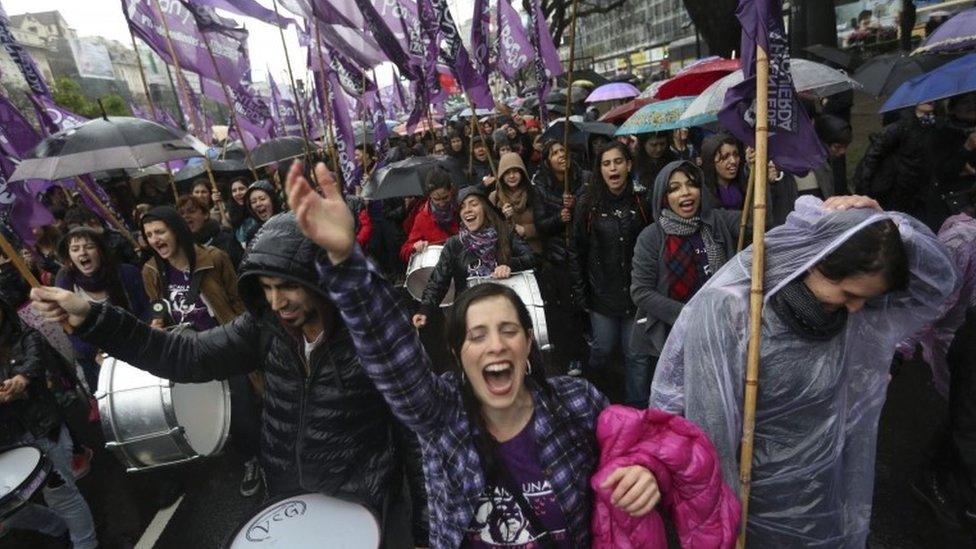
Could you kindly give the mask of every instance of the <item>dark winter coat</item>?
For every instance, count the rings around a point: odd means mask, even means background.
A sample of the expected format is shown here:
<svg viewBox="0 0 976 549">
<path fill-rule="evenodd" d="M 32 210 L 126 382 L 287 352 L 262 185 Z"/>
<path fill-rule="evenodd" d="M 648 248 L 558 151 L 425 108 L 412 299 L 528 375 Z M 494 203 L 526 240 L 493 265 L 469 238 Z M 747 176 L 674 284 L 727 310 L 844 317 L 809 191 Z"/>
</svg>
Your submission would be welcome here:
<svg viewBox="0 0 976 549">
<path fill-rule="evenodd" d="M 14 444 L 28 432 L 35 437 L 56 437 L 63 420 L 59 407 L 46 385 L 48 368 L 63 368 L 62 359 L 38 331 L 22 323 L 15 309 L 0 301 L 3 319 L 0 323 L 0 382 L 18 375 L 24 375 L 29 382 L 24 394 L 26 398 L 18 399 L 5 403 L 0 403 L 0 448 Z"/>
<path fill-rule="evenodd" d="M 216 221 L 212 219 L 208 219 L 198 233 L 193 234 L 193 238 L 196 243 L 205 246 L 211 246 L 223 251 L 228 255 L 234 268 L 238 268 L 245 252 L 231 230 L 222 226 Z"/>
<path fill-rule="evenodd" d="M 393 437 L 393 417 L 383 399 L 361 367 L 348 333 L 329 304 L 324 339 L 305 360 L 303 337 L 284 328 L 263 297 L 258 276 L 280 277 L 300 284 L 328 303 L 325 292 L 318 287 L 315 261 L 319 249 L 299 232 L 292 213 L 277 215 L 264 224 L 243 260 L 239 286 L 248 310 L 232 322 L 204 332 L 177 334 L 152 329 L 118 308 L 95 305 L 76 333 L 117 357 L 161 377 L 180 382 L 199 382 L 214 379 L 224 379 L 259 368 L 266 375 L 260 458 L 271 495 L 292 492 L 320 492 L 362 502 L 379 512 L 392 487 L 399 486 L 398 465 Z"/>
<path fill-rule="evenodd" d="M 445 242 L 443 250 L 435 267 L 429 279 L 421 300 L 421 313 L 427 315 L 437 311 L 453 281 L 456 295 L 468 287 L 468 266 L 478 261 L 475 255 L 467 249 L 460 239 L 460 235 L 453 235 Z M 532 251 L 522 238 L 513 231 L 509 238 L 511 249 L 509 261 L 499 264 L 507 264 L 513 273 L 530 269 L 535 266 L 535 257 Z"/>
<path fill-rule="evenodd" d="M 569 266 L 578 307 L 611 317 L 633 317 L 635 308 L 630 296 L 630 282 L 631 264 L 635 242 L 642 229 L 650 223 L 650 210 L 643 197 L 633 191 L 630 183 L 620 196 L 614 196 L 604 190 L 599 196 L 585 197 L 576 204 L 569 250 L 570 257 Z M 604 185 L 601 181 L 593 185 Z"/>
<path fill-rule="evenodd" d="M 938 126 L 923 127 L 912 112 L 900 120 L 885 127 L 880 131 L 870 136 L 870 144 L 855 171 L 853 184 L 856 192 L 876 199 L 885 210 L 894 210 L 913 214 L 917 216 L 921 214 L 922 197 L 930 182 L 933 164 L 928 156 L 932 138 Z"/>
<path fill-rule="evenodd" d="M 563 208 L 563 184 L 554 178 L 543 160 L 543 165 L 535 174 L 532 179 L 532 190 L 534 194 L 531 199 L 533 211 L 533 218 L 538 234 L 543 240 L 543 256 L 549 263 L 560 265 L 565 263 L 568 259 L 566 236 L 566 225 L 559 216 Z M 583 195 L 585 188 L 585 182 L 590 180 L 590 173 L 574 165 L 571 171 L 570 191 L 578 200 Z"/>
<path fill-rule="evenodd" d="M 638 310 L 637 315 L 638 320 L 646 319 L 635 325 L 634 335 L 631 340 L 631 352 L 658 356 L 684 304 L 669 297 L 669 288 L 664 253 L 666 235 L 658 222 L 665 199 L 668 180 L 675 170 L 682 166 L 697 173 L 701 177 L 701 170 L 691 162 L 677 161 L 665 167 L 658 175 L 652 193 L 652 213 L 654 222 L 640 233 L 634 251 L 631 279 L 630 294 Z M 711 194 L 702 190 L 699 214 L 704 224 L 709 226 L 716 241 L 725 251 L 726 260 L 730 260 L 736 253 L 741 212 L 714 208 Z"/>
</svg>

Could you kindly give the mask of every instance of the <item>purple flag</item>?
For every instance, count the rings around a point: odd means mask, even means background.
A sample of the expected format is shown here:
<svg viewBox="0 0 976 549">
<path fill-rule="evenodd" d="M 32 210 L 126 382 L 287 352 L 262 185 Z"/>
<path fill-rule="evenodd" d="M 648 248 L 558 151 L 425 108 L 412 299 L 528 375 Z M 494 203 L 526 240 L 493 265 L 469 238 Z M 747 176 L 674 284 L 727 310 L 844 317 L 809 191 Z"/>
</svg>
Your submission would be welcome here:
<svg viewBox="0 0 976 549">
<path fill-rule="evenodd" d="M 207 49 L 196 19 L 180 1 L 159 2 L 167 23 L 172 44 L 181 68 L 211 79 L 222 79 L 228 83 L 238 82 L 250 70 L 245 43 L 239 39 L 244 33 L 216 32 L 216 27 L 208 35 L 217 65 L 216 71 Z M 165 31 L 160 15 L 154 8 L 154 2 L 139 0 L 122 0 L 123 9 L 131 30 L 156 52 L 167 63 L 174 64 L 169 52 Z"/>
<path fill-rule="evenodd" d="M 53 224 L 55 220 L 49 211 L 28 191 L 26 182 L 9 183 L 8 179 L 14 170 L 14 163 L 10 158 L 0 153 L 0 224 L 11 228 L 25 244 L 32 247 L 37 242 L 32 229 L 41 226 Z"/>
<path fill-rule="evenodd" d="M 51 97 L 28 94 L 43 129 L 46 135 L 50 135 L 66 129 L 78 126 L 88 121 L 88 119 L 74 113 L 56 104 Z"/>
<path fill-rule="evenodd" d="M 268 77 L 269 89 L 271 96 L 272 115 L 274 119 L 276 128 L 282 136 L 287 134 L 283 126 L 283 117 L 280 106 L 283 99 L 280 91 L 269 69 L 268 72 Z"/>
<path fill-rule="evenodd" d="M 0 154 L 4 154 L 18 158 L 23 158 L 39 143 L 40 137 L 35 129 L 12 103 L 4 96 L 0 94 L 0 140 L 3 150 L 0 150 Z"/>
<path fill-rule="evenodd" d="M 384 18 L 378 13 L 371 0 L 355 0 L 365 20 L 366 28 L 375 39 L 387 58 L 396 65 L 400 72 L 410 79 L 414 79 L 419 76 L 402 46 L 397 40 Z"/>
<path fill-rule="evenodd" d="M 741 0 L 736 14 L 742 26 L 741 52 L 744 81 L 726 91 L 725 103 L 719 117 L 721 124 L 742 142 L 755 147 L 756 53 L 757 45 L 766 51 L 769 59 L 768 136 L 769 159 L 785 171 L 795 174 L 803 174 L 824 162 L 827 154 L 815 131 L 811 120 L 798 100 L 790 71 L 789 44 L 784 30 L 780 2 L 768 0 Z"/>
<path fill-rule="evenodd" d="M 532 45 L 526 34 L 520 17 L 507 0 L 498 0 L 498 17 L 499 21 L 498 30 L 498 58 L 496 63 L 498 69 L 506 79 L 513 79 L 519 70 L 527 64 L 532 57 Z"/>
<path fill-rule="evenodd" d="M 0 42 L 14 62 L 18 67 L 32 92 L 41 95 L 50 96 L 51 92 L 32 58 L 15 39 L 9 29 L 9 20 L 1 5 L 0 8 Z"/>
<path fill-rule="evenodd" d="M 236 85 L 227 87 L 232 96 L 233 106 L 240 128 L 234 128 L 235 132 L 245 143 L 250 148 L 270 138 L 273 132 L 274 122 L 268 106 L 247 82 L 240 82 Z M 203 93 L 208 97 L 224 105 L 228 104 L 219 84 L 208 79 L 201 78 Z"/>
<path fill-rule="evenodd" d="M 155 110 L 156 110 L 156 121 L 159 123 L 172 128 L 180 129 L 181 126 L 174 116 L 164 109 L 157 106 Z"/>
<path fill-rule="evenodd" d="M 380 101 L 378 92 L 368 92 L 364 98 L 366 106 L 370 114 L 374 135 L 374 141 L 375 157 L 382 162 L 386 157 L 388 145 L 389 130 L 386 125 L 385 117 L 383 113 L 383 106 Z"/>
<path fill-rule="evenodd" d="M 153 121 L 153 118 L 137 104 L 129 100 L 128 105 L 133 116 L 141 119 L 146 120 Z"/>
<path fill-rule="evenodd" d="M 344 183 L 344 189 L 346 193 L 351 193 L 356 182 L 355 175 L 356 167 L 353 154 L 355 147 L 355 138 L 347 100 L 332 65 L 328 52 L 322 51 L 324 66 L 318 64 L 318 58 L 316 57 L 315 71 L 324 77 L 326 99 L 331 107 L 336 138 L 335 146 Z"/>
<path fill-rule="evenodd" d="M 260 5 L 254 0 L 194 0 L 194 3 L 207 5 L 225 10 L 239 15 L 252 17 L 266 23 L 273 24 L 285 28 L 289 25 L 295 23 L 294 19 L 285 18 L 284 16 L 276 17 L 275 12 Z"/>
<path fill-rule="evenodd" d="M 532 33 L 536 38 L 538 50 L 550 77 L 555 78 L 563 73 L 562 65 L 547 24 L 539 0 L 532 0 L 532 11 L 530 14 L 534 28 Z"/>
<path fill-rule="evenodd" d="M 475 0 L 473 17 L 470 38 L 470 42 L 472 50 L 472 59 L 476 71 L 480 74 L 483 79 L 487 80 L 490 72 L 489 55 L 489 50 L 487 37 L 489 33 L 490 21 L 490 5 L 488 0 Z"/>
<path fill-rule="evenodd" d="M 492 108 L 494 103 L 488 83 L 473 67 L 468 53 L 462 42 L 458 31 L 445 0 L 422 0 L 422 2 L 429 1 L 435 18 L 430 24 L 438 25 L 441 38 L 445 43 L 443 54 L 445 60 L 458 82 L 468 95 L 476 107 L 483 108 Z"/>
</svg>

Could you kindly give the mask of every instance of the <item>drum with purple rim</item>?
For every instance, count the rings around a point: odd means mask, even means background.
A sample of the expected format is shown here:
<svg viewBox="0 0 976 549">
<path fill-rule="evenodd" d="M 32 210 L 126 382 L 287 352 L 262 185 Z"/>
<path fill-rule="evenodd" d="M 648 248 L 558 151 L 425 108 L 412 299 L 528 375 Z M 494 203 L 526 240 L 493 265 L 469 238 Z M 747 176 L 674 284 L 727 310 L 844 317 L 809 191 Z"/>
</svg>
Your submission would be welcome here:
<svg viewBox="0 0 976 549">
<path fill-rule="evenodd" d="M 380 545 L 381 535 L 379 521 L 365 506 L 317 493 L 307 493 L 278 499 L 265 505 L 235 531 L 225 545 L 225 549 L 242 549 L 271 547 L 294 549 L 332 547 L 347 549 L 376 549 Z"/>
<path fill-rule="evenodd" d="M 12 515 L 30 500 L 30 499 L 45 482 L 52 469 L 52 464 L 39 449 L 27 445 L 10 448 L 0 452 L 0 521 Z"/>
</svg>

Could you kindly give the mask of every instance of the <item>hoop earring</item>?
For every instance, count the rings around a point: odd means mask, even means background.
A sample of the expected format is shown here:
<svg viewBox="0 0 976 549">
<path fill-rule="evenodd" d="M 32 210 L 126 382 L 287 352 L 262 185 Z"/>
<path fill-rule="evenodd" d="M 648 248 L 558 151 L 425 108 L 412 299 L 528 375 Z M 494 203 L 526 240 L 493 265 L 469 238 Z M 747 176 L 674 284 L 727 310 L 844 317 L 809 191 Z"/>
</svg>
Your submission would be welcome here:
<svg viewBox="0 0 976 549">
<path fill-rule="evenodd" d="M 526 371 L 526 375 L 531 375 L 532 371 L 532 366 L 530 361 L 528 359 L 526 362 L 527 366 Z"/>
</svg>

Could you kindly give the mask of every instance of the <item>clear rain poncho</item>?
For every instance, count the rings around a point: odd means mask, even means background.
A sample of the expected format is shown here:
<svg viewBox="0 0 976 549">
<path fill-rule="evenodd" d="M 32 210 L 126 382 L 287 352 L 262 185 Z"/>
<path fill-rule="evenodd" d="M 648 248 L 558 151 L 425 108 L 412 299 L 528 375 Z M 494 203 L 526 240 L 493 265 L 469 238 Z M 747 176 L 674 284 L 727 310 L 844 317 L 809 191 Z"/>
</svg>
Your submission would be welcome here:
<svg viewBox="0 0 976 549">
<path fill-rule="evenodd" d="M 816 197 L 801 197 L 784 225 L 771 230 L 766 235 L 766 271 L 759 385 L 747 540 L 750 547 L 837 547 L 864 549 L 871 513 L 877 425 L 886 394 L 889 366 L 898 342 L 935 319 L 940 305 L 955 288 L 956 274 L 945 251 L 925 226 L 908 216 L 871 210 L 825 211 Z M 746 352 L 749 336 L 751 246 L 727 263 L 683 309 L 663 350 L 652 385 L 650 406 L 681 414 L 701 426 L 709 435 L 722 459 L 724 479 L 737 491 Z M 849 316 L 843 332 L 828 341 L 811 341 L 792 334 L 768 304 L 769 297 L 790 281 L 805 273 L 858 230 L 884 218 L 896 222 L 907 251 L 911 273 L 908 291 L 889 293 L 869 301 L 861 311 Z"/>
</svg>

